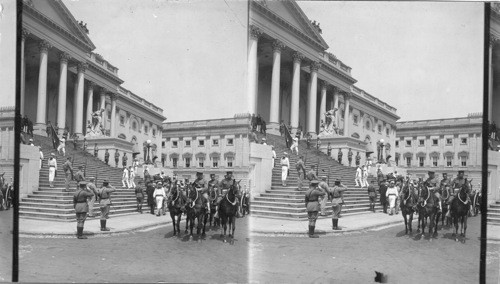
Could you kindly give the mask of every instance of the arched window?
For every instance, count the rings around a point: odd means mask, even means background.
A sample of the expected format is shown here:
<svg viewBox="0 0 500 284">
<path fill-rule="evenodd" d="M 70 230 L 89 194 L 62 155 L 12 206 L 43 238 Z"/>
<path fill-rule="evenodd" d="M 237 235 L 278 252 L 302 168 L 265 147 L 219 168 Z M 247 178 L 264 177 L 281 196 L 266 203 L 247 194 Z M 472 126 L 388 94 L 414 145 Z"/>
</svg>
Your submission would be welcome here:
<svg viewBox="0 0 500 284">
<path fill-rule="evenodd" d="M 137 131 L 137 125 L 136 121 L 133 121 L 132 124 L 132 130 Z"/>
</svg>

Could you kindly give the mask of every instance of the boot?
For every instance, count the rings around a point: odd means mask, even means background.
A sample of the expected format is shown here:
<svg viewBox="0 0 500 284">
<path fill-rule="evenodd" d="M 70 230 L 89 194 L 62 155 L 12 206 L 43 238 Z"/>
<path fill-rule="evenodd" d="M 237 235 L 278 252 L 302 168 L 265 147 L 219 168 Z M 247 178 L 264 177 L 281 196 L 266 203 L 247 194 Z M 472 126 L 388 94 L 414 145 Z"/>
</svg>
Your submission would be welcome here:
<svg viewBox="0 0 500 284">
<path fill-rule="evenodd" d="M 77 231 L 78 239 L 87 239 L 87 237 L 85 236 L 83 236 L 83 227 L 77 227 Z"/>
<path fill-rule="evenodd" d="M 319 238 L 319 236 L 318 235 L 314 235 L 315 226 L 309 226 L 309 237 L 312 238 Z"/>
<path fill-rule="evenodd" d="M 142 210 L 142 205 L 139 205 L 139 213 L 142 214 L 143 213 Z"/>
<path fill-rule="evenodd" d="M 333 230 L 341 230 L 338 226 L 338 219 L 334 219 L 333 221 L 334 225 L 333 223 L 334 227 Z"/>
<path fill-rule="evenodd" d="M 110 229 L 108 228 L 106 228 L 106 220 L 100 220 L 101 228 L 100 230 L 103 231 L 110 231 Z"/>
<path fill-rule="evenodd" d="M 335 219 L 332 219 L 332 230 L 335 230 Z"/>
</svg>

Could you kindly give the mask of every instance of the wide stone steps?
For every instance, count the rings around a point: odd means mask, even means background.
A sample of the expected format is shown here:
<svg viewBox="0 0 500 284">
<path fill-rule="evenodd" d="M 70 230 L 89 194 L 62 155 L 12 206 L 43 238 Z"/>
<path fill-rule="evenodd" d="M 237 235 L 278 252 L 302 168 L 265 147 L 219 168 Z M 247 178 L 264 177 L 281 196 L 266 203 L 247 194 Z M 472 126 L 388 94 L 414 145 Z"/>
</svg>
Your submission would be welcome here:
<svg viewBox="0 0 500 284">
<path fill-rule="evenodd" d="M 500 201 L 497 201 L 489 206 L 487 213 L 487 223 L 493 225 L 499 225 L 500 227 Z"/>
</svg>

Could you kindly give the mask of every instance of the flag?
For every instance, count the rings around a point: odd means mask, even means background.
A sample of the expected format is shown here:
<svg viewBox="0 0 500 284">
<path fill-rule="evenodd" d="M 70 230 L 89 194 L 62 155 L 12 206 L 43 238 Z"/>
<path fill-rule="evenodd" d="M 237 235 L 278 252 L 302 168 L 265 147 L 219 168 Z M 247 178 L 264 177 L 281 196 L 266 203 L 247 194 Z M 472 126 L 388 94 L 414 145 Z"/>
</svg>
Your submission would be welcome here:
<svg viewBox="0 0 500 284">
<path fill-rule="evenodd" d="M 293 139 L 289 130 L 287 126 L 286 128 L 286 125 L 282 125 L 284 126 L 285 133 L 285 137 L 286 147 L 289 148 L 291 147 L 291 144 Z"/>
<path fill-rule="evenodd" d="M 54 128 L 52 125 L 50 125 L 51 137 L 54 149 L 57 149 L 60 143 L 60 141 Z"/>
</svg>

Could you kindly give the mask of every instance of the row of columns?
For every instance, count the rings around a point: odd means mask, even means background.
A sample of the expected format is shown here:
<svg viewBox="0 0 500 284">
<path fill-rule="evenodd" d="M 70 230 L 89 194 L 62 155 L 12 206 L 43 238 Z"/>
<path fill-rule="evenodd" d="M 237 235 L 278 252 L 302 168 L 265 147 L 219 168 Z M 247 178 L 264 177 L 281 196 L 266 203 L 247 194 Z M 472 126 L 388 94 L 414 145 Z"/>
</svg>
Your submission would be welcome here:
<svg viewBox="0 0 500 284">
<path fill-rule="evenodd" d="M 38 88 L 37 96 L 38 98 L 35 124 L 39 130 L 44 130 L 46 123 L 47 83 L 48 51 L 52 47 L 50 43 L 42 39 L 39 43 L 40 58 L 39 65 Z M 73 134 L 82 135 L 85 126 L 83 122 L 84 114 L 84 96 L 85 72 L 88 65 L 83 62 L 79 62 L 77 66 L 77 78 L 74 90 L 74 103 L 73 108 L 74 112 L 73 125 Z M 60 67 L 58 93 L 57 123 L 61 133 L 66 126 L 66 114 L 67 84 L 68 62 L 72 57 L 67 53 L 61 52 L 59 56 L 60 62 Z M 25 111 L 24 107 L 25 101 L 25 65 L 24 50 L 26 37 L 30 34 L 24 28 L 22 32 L 21 49 L 21 115 L 25 115 Z M 94 90 L 96 86 L 95 82 L 88 82 L 88 98 L 86 112 L 86 116 L 87 120 L 91 120 L 91 115 L 93 111 L 93 100 Z M 116 105 L 117 95 L 112 93 L 111 96 L 111 121 L 110 130 L 111 138 L 115 136 Z M 105 108 L 105 97 L 108 91 L 101 87 L 99 109 Z M 102 121 L 104 125 L 105 117 L 105 112 L 102 112 Z"/>
<path fill-rule="evenodd" d="M 248 64 L 248 104 L 250 113 L 256 113 L 258 92 L 258 57 L 257 52 L 258 40 L 262 33 L 260 29 L 252 25 L 250 29 Z M 285 44 L 279 40 L 275 40 L 272 45 L 273 47 L 273 56 L 270 107 L 270 111 L 269 124 L 270 128 L 276 128 L 279 124 L 280 87 L 281 55 L 282 50 L 285 48 Z M 319 62 L 313 61 L 310 66 L 310 79 L 308 83 L 307 94 L 308 101 L 307 116 L 307 133 L 315 134 L 316 130 L 316 113 L 317 99 L 318 71 L 321 66 Z M 290 121 L 293 130 L 297 129 L 299 122 L 300 81 L 300 74 L 301 66 L 304 56 L 299 52 L 292 53 L 293 62 Z M 321 87 L 320 116 L 327 111 L 326 100 L 328 83 L 322 82 Z M 348 123 L 350 94 L 344 94 L 345 109 L 344 116 L 344 135 L 348 136 Z M 334 97 L 334 108 L 339 108 L 339 90 L 335 88 Z M 339 125 L 339 114 L 336 117 L 336 125 Z"/>
</svg>

